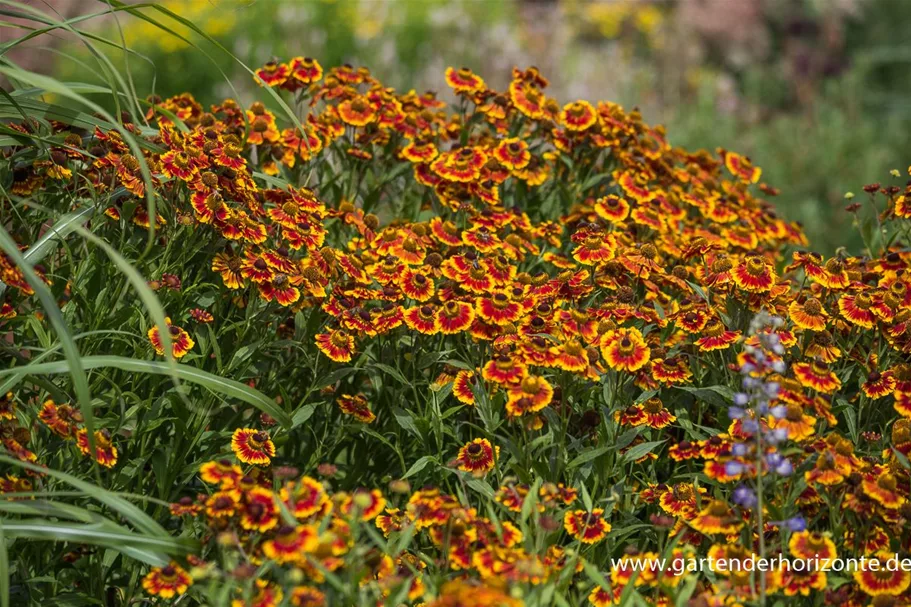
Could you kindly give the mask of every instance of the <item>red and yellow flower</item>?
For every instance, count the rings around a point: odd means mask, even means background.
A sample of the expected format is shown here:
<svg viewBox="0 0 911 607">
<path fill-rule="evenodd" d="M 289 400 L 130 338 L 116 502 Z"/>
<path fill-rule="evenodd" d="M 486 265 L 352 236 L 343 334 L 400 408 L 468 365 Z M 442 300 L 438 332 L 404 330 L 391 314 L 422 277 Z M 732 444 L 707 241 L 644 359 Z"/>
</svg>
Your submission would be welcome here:
<svg viewBox="0 0 911 607">
<path fill-rule="evenodd" d="M 877 320 L 871 308 L 874 302 L 871 296 L 866 293 L 862 292 L 855 295 L 843 295 L 838 301 L 838 306 L 842 316 L 849 322 L 866 329 L 872 329 Z"/>
<path fill-rule="evenodd" d="M 175 562 L 163 567 L 153 567 L 142 581 L 142 585 L 146 592 L 152 595 L 167 599 L 184 594 L 193 582 L 188 572 Z"/>
<path fill-rule="evenodd" d="M 825 329 L 827 323 L 828 315 L 820 302 L 815 298 L 810 298 L 802 304 L 796 301 L 792 301 L 788 308 L 788 313 L 791 320 L 795 325 L 803 329 L 814 331 L 821 331 Z"/>
<path fill-rule="evenodd" d="M 520 138 L 508 138 L 501 141 L 494 150 L 493 155 L 500 164 L 510 170 L 517 170 L 524 169 L 529 163 L 531 159 L 531 154 L 528 149 L 528 144 Z"/>
<path fill-rule="evenodd" d="M 200 478 L 207 483 L 220 485 L 224 489 L 233 488 L 244 474 L 240 467 L 226 460 L 213 461 L 208 462 L 200 466 Z"/>
<path fill-rule="evenodd" d="M 895 556 L 885 551 L 880 551 L 866 562 L 864 566 L 857 569 L 853 575 L 855 581 L 863 592 L 870 596 L 876 597 L 881 596 L 898 596 L 905 592 L 911 584 L 911 572 L 905 571 L 900 567 L 891 572 L 887 564 Z"/>
<path fill-rule="evenodd" d="M 477 316 L 490 324 L 503 325 L 514 322 L 520 318 L 524 312 L 522 306 L 517 302 L 513 300 L 504 292 L 497 292 L 487 297 L 480 297 L 476 298 L 475 309 Z"/>
<path fill-rule="evenodd" d="M 832 372 L 827 364 L 821 360 L 818 359 L 811 363 L 801 362 L 793 365 L 794 375 L 803 386 L 825 394 L 833 393 L 841 387 L 841 382 L 833 371 Z"/>
<path fill-rule="evenodd" d="M 573 259 L 582 264 L 587 265 L 597 265 L 609 261 L 615 257 L 616 243 L 615 237 L 611 234 L 594 233 L 585 237 L 579 245 L 574 248 L 572 255 Z"/>
<path fill-rule="evenodd" d="M 604 509 L 596 508 L 589 512 L 582 510 L 567 511 L 564 516 L 563 524 L 566 531 L 570 536 L 579 541 L 588 544 L 594 544 L 604 539 L 611 530 L 611 525 L 604 517 Z"/>
<path fill-rule="evenodd" d="M 265 532 L 275 528 L 278 524 L 280 515 L 275 500 L 275 494 L 271 491 L 262 487 L 256 486 L 245 492 L 240 522 L 242 528 L 250 531 Z"/>
<path fill-rule="evenodd" d="M 288 563 L 304 563 L 306 554 L 313 552 L 319 544 L 319 531 L 314 525 L 301 525 L 293 526 L 285 525 L 278 528 L 272 538 L 263 542 L 262 547 L 263 554 L 268 558 L 281 564 Z"/>
<path fill-rule="evenodd" d="M 704 335 L 693 343 L 703 351 L 711 351 L 727 349 L 739 340 L 742 335 L 739 331 L 728 330 L 722 321 L 717 318 L 712 318 L 707 323 L 703 331 Z"/>
<path fill-rule="evenodd" d="M 363 423 L 372 423 L 377 417 L 371 410 L 365 396 L 361 394 L 355 395 L 342 395 L 336 401 L 342 412 L 353 417 Z"/>
<path fill-rule="evenodd" d="M 287 505 L 291 513 L 299 520 L 304 520 L 325 510 L 329 503 L 329 498 L 322 483 L 308 476 L 304 476 L 297 481 L 288 481 L 280 492 L 280 497 Z"/>
<path fill-rule="evenodd" d="M 244 463 L 256 465 L 267 465 L 275 455 L 275 446 L 268 433 L 250 428 L 239 428 L 234 431 L 231 441 L 231 447 L 237 458 Z"/>
<path fill-rule="evenodd" d="M 651 353 L 640 331 L 635 328 L 623 328 L 607 332 L 601 339 L 601 352 L 608 365 L 612 369 L 620 371 L 635 372 L 647 364 L 650 359 Z"/>
<path fill-rule="evenodd" d="M 730 171 L 732 175 L 739 178 L 748 183 L 756 183 L 758 182 L 762 172 L 760 168 L 753 165 L 749 158 L 726 150 L 719 150 L 723 159 L 725 167 Z"/>
<path fill-rule="evenodd" d="M 825 567 L 833 560 L 837 557 L 837 551 L 834 543 L 828 534 L 813 532 L 806 530 L 792 534 L 788 544 L 788 548 L 791 554 L 802 559 L 818 559 L 820 566 Z"/>
<path fill-rule="evenodd" d="M 478 380 L 474 371 L 466 370 L 461 370 L 456 375 L 453 381 L 453 386 L 452 391 L 457 400 L 463 404 L 471 406 L 475 404 L 474 390 Z"/>
<path fill-rule="evenodd" d="M 344 101 L 338 105 L 338 114 L 342 121 L 351 126 L 358 127 L 362 127 L 375 121 L 377 117 L 377 110 L 365 96 L 357 95 L 352 98 Z"/>
<path fill-rule="evenodd" d="M 731 275 L 736 285 L 746 291 L 756 293 L 763 293 L 771 290 L 777 279 L 774 269 L 768 263 L 765 259 L 757 255 L 750 255 L 733 268 Z"/>
<path fill-rule="evenodd" d="M 354 352 L 354 339 L 348 332 L 343 329 L 334 329 L 327 333 L 321 333 L 316 336 L 316 344 L 320 351 L 332 360 L 336 362 L 350 362 Z"/>
<path fill-rule="evenodd" d="M 465 302 L 453 301 L 451 300 L 442 305 L 437 312 L 437 318 L 440 332 L 445 335 L 449 335 L 463 332 L 470 327 L 475 317 L 475 310 L 471 305 Z"/>
<path fill-rule="evenodd" d="M 386 507 L 387 501 L 381 492 L 377 489 L 359 489 L 350 494 L 344 495 L 339 506 L 339 511 L 346 516 L 356 515 L 362 521 L 369 521 L 375 519 Z"/>
<path fill-rule="evenodd" d="M 170 318 L 165 318 L 171 343 L 174 358 L 182 358 L 194 347 L 195 343 L 187 331 L 175 325 L 171 324 Z M 153 347 L 158 355 L 164 355 L 164 348 L 158 326 L 154 325 L 147 332 L 148 337 Z"/>
<path fill-rule="evenodd" d="M 547 380 L 540 376 L 530 375 L 509 387 L 506 407 L 507 413 L 511 416 L 518 416 L 539 411 L 546 407 L 551 401 L 553 394 L 553 388 Z"/>
<path fill-rule="evenodd" d="M 689 521 L 689 525 L 698 531 L 707 535 L 718 534 L 722 534 L 729 535 L 735 533 L 742 527 L 743 523 L 742 519 L 738 518 L 728 504 L 723 501 L 715 499 L 710 501 L 693 519 Z"/>
<path fill-rule="evenodd" d="M 641 403 L 628 407 L 627 409 L 616 414 L 621 424 L 625 425 L 636 426 L 645 425 L 651 428 L 660 429 L 665 427 L 676 421 L 676 417 L 664 407 L 663 402 L 658 397 L 652 397 Z"/>
<path fill-rule="evenodd" d="M 630 212 L 630 204 L 623 198 L 614 195 L 611 195 L 597 199 L 594 204 L 594 209 L 597 215 L 608 222 L 615 224 L 620 224 L 626 220 Z"/>
<path fill-rule="evenodd" d="M 591 104 L 586 101 L 581 100 L 566 104 L 560 114 L 561 123 L 570 131 L 584 131 L 597 123 L 597 114 Z"/>
<path fill-rule="evenodd" d="M 815 430 L 816 418 L 804 412 L 803 408 L 798 404 L 789 404 L 786 408 L 786 412 L 784 417 L 780 419 L 771 419 L 768 426 L 773 429 L 777 429 L 782 428 L 787 430 L 788 439 L 800 442 L 812 436 Z"/>
<path fill-rule="evenodd" d="M 59 405 L 55 404 L 53 400 L 47 399 L 42 405 L 38 415 L 38 419 L 52 430 L 56 434 L 65 439 L 69 439 L 75 437 L 83 420 L 81 412 L 67 404 Z"/>
<path fill-rule="evenodd" d="M 464 67 L 457 69 L 449 67 L 445 70 L 445 78 L 446 82 L 456 93 L 463 94 L 469 94 L 476 93 L 483 90 L 485 86 L 483 79 L 476 75 L 468 68 Z"/>
<path fill-rule="evenodd" d="M 472 473 L 473 475 L 482 476 L 486 474 L 494 468 L 497 459 L 499 455 L 499 447 L 494 448 L 487 439 L 478 438 L 471 441 L 463 446 L 459 451 L 457 459 L 459 470 Z"/>
<path fill-rule="evenodd" d="M 118 450 L 113 444 L 111 434 L 107 429 L 97 430 L 93 433 L 95 452 L 95 461 L 102 466 L 109 468 L 113 467 L 117 463 L 118 455 Z M 77 445 L 83 455 L 89 455 L 91 451 L 87 430 L 83 428 L 76 433 L 76 439 Z"/>
<path fill-rule="evenodd" d="M 865 494 L 887 509 L 898 509 L 906 502 L 906 498 L 898 491 L 898 480 L 896 476 L 890 472 L 883 471 L 877 474 L 872 473 L 865 475 L 862 483 L 862 487 Z"/>
</svg>

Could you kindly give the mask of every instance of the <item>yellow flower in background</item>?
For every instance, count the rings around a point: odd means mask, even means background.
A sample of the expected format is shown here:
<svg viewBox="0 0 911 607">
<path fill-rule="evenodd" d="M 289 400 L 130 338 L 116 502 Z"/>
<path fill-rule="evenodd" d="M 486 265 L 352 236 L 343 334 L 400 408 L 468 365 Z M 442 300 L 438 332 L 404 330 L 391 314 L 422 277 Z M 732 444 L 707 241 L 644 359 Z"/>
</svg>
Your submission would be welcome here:
<svg viewBox="0 0 911 607">
<path fill-rule="evenodd" d="M 593 3 L 586 6 L 586 17 L 596 24 L 601 35 L 607 38 L 612 39 L 619 36 L 624 21 L 629 15 L 631 6 L 624 2 L 611 2 L 609 3 Z"/>
<path fill-rule="evenodd" d="M 635 11 L 633 16 L 636 29 L 647 36 L 655 34 L 663 20 L 663 15 L 660 9 L 654 5 L 645 5 Z"/>
<path fill-rule="evenodd" d="M 165 52 L 174 52 L 189 47 L 187 40 L 192 40 L 199 35 L 193 30 L 179 21 L 161 12 L 156 12 L 154 18 L 176 35 L 166 35 L 158 25 L 143 20 L 133 19 L 124 25 L 123 33 L 127 46 L 142 46 L 153 45 Z M 158 4 L 163 8 L 193 23 L 206 34 L 213 37 L 221 36 L 233 30 L 237 22 L 234 10 L 225 10 L 235 5 L 230 3 L 208 2 L 197 0 L 164 0 Z"/>
<path fill-rule="evenodd" d="M 594 25 L 602 36 L 609 39 L 621 38 L 623 31 L 624 24 L 630 23 L 640 33 L 646 37 L 650 46 L 654 46 L 660 42 L 656 35 L 664 18 L 662 11 L 656 4 L 645 1 L 614 0 L 614 1 L 587 3 L 584 8 L 584 19 Z"/>
</svg>

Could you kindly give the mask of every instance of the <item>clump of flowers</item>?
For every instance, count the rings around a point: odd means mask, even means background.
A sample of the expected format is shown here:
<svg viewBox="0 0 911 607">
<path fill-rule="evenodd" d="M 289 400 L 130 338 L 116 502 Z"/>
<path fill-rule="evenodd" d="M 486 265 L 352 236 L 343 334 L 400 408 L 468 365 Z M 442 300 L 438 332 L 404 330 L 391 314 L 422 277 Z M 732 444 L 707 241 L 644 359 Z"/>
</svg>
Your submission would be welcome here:
<svg viewBox="0 0 911 607">
<path fill-rule="evenodd" d="M 890 605 L 909 601 L 910 574 L 837 576 L 776 566 L 757 573 L 716 565 L 777 556 L 794 559 L 882 556 L 911 550 L 908 533 L 911 439 L 911 254 L 907 250 L 910 186 L 873 184 L 865 188 L 878 225 L 864 255 L 810 253 L 800 226 L 783 218 L 765 198 L 777 194 L 750 159 L 729 150 L 692 151 L 673 146 L 664 130 L 611 102 L 555 101 L 537 68 L 515 69 L 507 89 L 497 92 L 468 68 L 449 68 L 442 77 L 457 101 L 449 107 L 432 92 L 396 93 L 362 67 L 323 68 L 316 59 L 300 57 L 261 66 L 255 80 L 287 105 L 230 100 L 207 106 L 187 95 L 148 99 L 147 112 L 81 130 L 80 119 L 10 123 L 0 178 L 10 197 L 0 199 L 16 247 L 0 253 L 0 327 L 15 355 L 0 378 L 9 391 L 0 401 L 0 437 L 5 452 L 0 489 L 24 513 L 35 495 L 65 493 L 61 478 L 85 477 L 123 495 L 149 497 L 134 511 L 109 498 L 98 510 L 118 521 L 124 510 L 154 518 L 167 537 L 195 540 L 190 549 L 127 553 L 111 584 L 141 586 L 155 600 L 222 600 L 233 607 L 380 603 L 442 606 L 545 604 L 560 593 L 562 604 L 765 604 L 769 601 Z M 120 245 L 142 280 L 98 259 L 94 245 L 35 247 L 46 224 L 74 212 L 87 218 L 95 238 Z M 62 359 L 49 337 L 60 321 L 38 306 L 49 301 L 76 327 L 89 374 L 57 375 Z M 46 575 L 47 564 L 26 550 L 16 564 L 22 587 Z M 130 293 L 138 283 L 169 316 L 160 328 Z M 709 558 L 716 563 L 712 572 L 662 567 L 659 560 Z M 66 569 L 73 588 L 92 588 L 91 566 Z M 62 562 L 103 558 L 68 541 Z M 39 512 L 63 513 L 52 499 Z"/>
</svg>

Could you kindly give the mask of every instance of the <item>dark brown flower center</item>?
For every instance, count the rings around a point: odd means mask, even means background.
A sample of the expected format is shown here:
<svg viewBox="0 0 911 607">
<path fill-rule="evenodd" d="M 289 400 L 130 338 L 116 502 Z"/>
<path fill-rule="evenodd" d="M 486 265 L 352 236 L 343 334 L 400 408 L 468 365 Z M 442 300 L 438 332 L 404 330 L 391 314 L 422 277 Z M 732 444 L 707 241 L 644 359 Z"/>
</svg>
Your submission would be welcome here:
<svg viewBox="0 0 911 607">
<path fill-rule="evenodd" d="M 651 414 L 657 414 L 663 410 L 663 404 L 661 400 L 657 398 L 650 398 L 644 403 L 643 408 L 645 411 Z"/>
<path fill-rule="evenodd" d="M 747 262 L 747 272 L 753 276 L 761 276 L 765 272 L 766 266 L 762 259 L 758 257 L 751 257 Z"/>
<path fill-rule="evenodd" d="M 791 404 L 787 407 L 786 414 L 786 418 L 788 421 L 795 422 L 801 421 L 803 418 L 803 411 L 800 406 Z"/>
<path fill-rule="evenodd" d="M 345 348 L 348 346 L 347 337 L 347 333 L 343 330 L 338 330 L 332 334 L 330 340 L 332 344 L 336 347 L 341 348 Z M 369 319 L 369 312 L 368 317 Z"/>
<path fill-rule="evenodd" d="M 819 315 L 822 310 L 820 302 L 815 298 L 811 298 L 806 301 L 804 305 L 804 311 L 811 315 Z"/>
</svg>

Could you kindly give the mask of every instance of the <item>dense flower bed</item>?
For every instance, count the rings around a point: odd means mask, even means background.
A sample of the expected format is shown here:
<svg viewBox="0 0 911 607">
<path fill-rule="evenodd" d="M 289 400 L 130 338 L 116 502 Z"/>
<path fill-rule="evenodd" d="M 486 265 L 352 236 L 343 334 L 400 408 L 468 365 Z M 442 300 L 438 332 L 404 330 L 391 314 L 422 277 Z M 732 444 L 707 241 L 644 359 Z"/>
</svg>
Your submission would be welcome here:
<svg viewBox="0 0 911 607">
<path fill-rule="evenodd" d="M 13 524 L 37 510 L 66 520 L 63 472 L 124 495 L 188 549 L 117 554 L 88 546 L 101 540 L 65 536 L 12 560 L 14 590 L 31 599 L 57 596 L 50 580 L 96 596 L 195 604 L 268 605 L 423 604 L 428 606 L 614 604 L 736 605 L 778 600 L 888 606 L 911 602 L 911 572 L 752 571 L 656 569 L 657 559 L 821 558 L 907 555 L 911 434 L 911 297 L 905 272 L 909 190 L 897 185 L 867 185 L 864 203 L 874 206 L 881 223 L 867 236 L 867 255 L 824 258 L 809 251 L 800 227 L 781 218 L 763 197 L 777 195 L 747 158 L 726 150 L 693 152 L 671 146 L 663 130 L 610 102 L 557 104 L 537 69 L 515 70 L 507 92 L 492 91 L 469 69 L 448 69 L 444 78 L 458 100 L 448 107 L 432 93 L 395 93 L 362 68 L 323 69 L 314 59 L 297 58 L 258 69 L 264 100 L 245 108 L 231 99 L 208 108 L 187 95 L 148 99 L 146 116 L 128 114 L 81 132 L 71 114 L 11 125 L 3 172 L 3 225 L 19 246 L 0 257 L 4 292 L 0 325 L 10 359 L 2 408 L 4 521 L 14 529 L 12 553 L 35 538 Z M 94 400 L 79 402 L 78 372 L 66 378 L 51 337 L 57 316 L 71 329 L 83 354 L 100 353 L 87 367 Z M 85 229 L 23 266 L 33 244 L 72 211 Z M 169 317 L 159 323 L 122 261 L 133 263 Z M 175 365 L 242 382 L 230 388 L 182 374 L 190 385 L 174 386 Z M 122 361 L 159 361 L 179 359 L 147 377 Z M 127 516 L 108 499 L 91 512 Z M 39 304 L 45 290 L 60 307 L 56 315 Z"/>
</svg>

